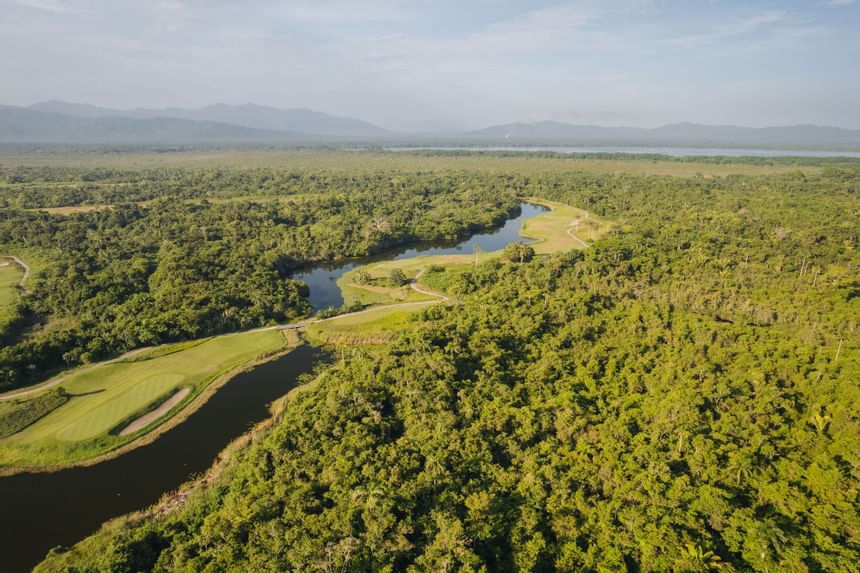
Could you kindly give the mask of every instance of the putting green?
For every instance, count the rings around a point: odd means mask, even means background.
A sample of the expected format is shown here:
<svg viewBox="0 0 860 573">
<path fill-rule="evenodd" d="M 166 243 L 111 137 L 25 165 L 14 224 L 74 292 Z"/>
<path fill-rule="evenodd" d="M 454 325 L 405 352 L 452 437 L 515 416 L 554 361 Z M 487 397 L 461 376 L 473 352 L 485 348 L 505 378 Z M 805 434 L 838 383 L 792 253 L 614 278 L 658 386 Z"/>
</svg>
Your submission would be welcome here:
<svg viewBox="0 0 860 573">
<path fill-rule="evenodd" d="M 81 441 L 98 436 L 109 431 L 127 418 L 129 413 L 141 409 L 154 401 L 153 397 L 158 397 L 177 387 L 187 377 L 183 374 L 175 373 L 160 373 L 148 377 L 136 383 L 126 392 L 107 402 L 103 402 L 94 406 L 84 415 L 56 432 L 56 436 L 59 440 L 73 442 Z"/>
<path fill-rule="evenodd" d="M 98 365 L 70 375 L 60 384 L 72 397 L 69 401 L 19 432 L 0 440 L 0 467 L 22 465 L 57 465 L 94 457 L 121 446 L 158 426 L 171 416 L 166 416 L 142 431 L 126 436 L 113 435 L 111 431 L 142 414 L 168 395 L 183 387 L 191 387 L 191 392 L 172 412 L 177 413 L 212 382 L 228 372 L 288 345 L 281 331 L 267 330 L 216 337 L 191 346 L 187 343 L 160 347 L 122 361 Z"/>
</svg>

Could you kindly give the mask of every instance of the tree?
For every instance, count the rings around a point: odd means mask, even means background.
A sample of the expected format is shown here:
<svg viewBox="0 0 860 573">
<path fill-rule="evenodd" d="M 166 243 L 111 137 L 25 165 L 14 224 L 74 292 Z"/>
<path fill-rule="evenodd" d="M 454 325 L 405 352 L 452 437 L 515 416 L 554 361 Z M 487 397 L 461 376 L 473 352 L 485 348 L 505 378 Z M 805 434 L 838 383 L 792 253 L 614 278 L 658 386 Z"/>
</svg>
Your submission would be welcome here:
<svg viewBox="0 0 860 573">
<path fill-rule="evenodd" d="M 357 271 L 356 270 L 355 279 L 355 283 L 361 285 L 367 285 L 372 282 L 372 278 L 369 272 L 362 269 Z"/>
<path fill-rule="evenodd" d="M 515 262 L 522 263 L 531 261 L 536 253 L 533 248 L 521 242 L 514 242 L 505 247 L 503 254 L 504 258 L 511 262 Z"/>
<path fill-rule="evenodd" d="M 390 280 L 393 286 L 403 286 L 409 282 L 409 280 L 401 269 L 396 268 L 391 271 L 390 276 Z"/>
</svg>

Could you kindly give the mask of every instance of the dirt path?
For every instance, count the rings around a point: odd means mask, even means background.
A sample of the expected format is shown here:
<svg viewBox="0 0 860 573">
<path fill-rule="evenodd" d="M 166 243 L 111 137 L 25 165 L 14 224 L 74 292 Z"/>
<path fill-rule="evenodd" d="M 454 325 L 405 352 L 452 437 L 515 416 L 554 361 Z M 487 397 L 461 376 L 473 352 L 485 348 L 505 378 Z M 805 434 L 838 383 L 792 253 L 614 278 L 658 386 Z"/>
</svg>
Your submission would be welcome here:
<svg viewBox="0 0 860 573">
<path fill-rule="evenodd" d="M 149 425 L 149 424 L 165 415 L 176 405 L 184 399 L 191 391 L 191 387 L 182 388 L 157 408 L 139 417 L 126 426 L 118 435 L 125 436 L 135 432 Z"/>
<path fill-rule="evenodd" d="M 410 287 L 417 292 L 425 295 L 434 297 L 441 300 L 441 301 L 448 302 L 451 300 L 446 295 L 432 291 L 421 286 L 417 282 L 424 272 L 423 268 L 410 283 Z"/>
<path fill-rule="evenodd" d="M 590 245 L 580 238 L 572 233 L 573 229 L 579 225 L 581 221 L 580 219 L 576 219 L 571 221 L 570 225 L 566 231 L 567 235 L 569 236 L 581 244 L 583 247 L 588 248 Z M 586 216 L 587 219 L 587 213 Z"/>
<path fill-rule="evenodd" d="M 12 260 L 16 264 L 22 268 L 24 273 L 21 279 L 17 286 L 23 289 L 25 284 L 29 277 L 31 272 L 30 266 L 18 257 L 14 255 L 0 255 L 0 258 L 7 258 Z"/>
</svg>

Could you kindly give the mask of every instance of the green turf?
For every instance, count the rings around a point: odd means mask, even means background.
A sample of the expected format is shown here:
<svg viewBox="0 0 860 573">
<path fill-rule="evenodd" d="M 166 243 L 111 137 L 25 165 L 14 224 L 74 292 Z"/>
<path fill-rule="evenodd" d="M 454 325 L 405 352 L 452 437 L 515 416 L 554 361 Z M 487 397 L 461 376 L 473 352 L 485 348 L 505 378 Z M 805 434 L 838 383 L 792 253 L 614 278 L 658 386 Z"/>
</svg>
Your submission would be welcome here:
<svg viewBox="0 0 860 573">
<path fill-rule="evenodd" d="M 374 280 L 373 284 L 367 285 L 359 285 L 355 283 L 357 269 L 345 273 L 337 280 L 337 284 L 341 291 L 345 306 L 361 305 L 365 306 L 430 300 L 434 298 L 415 291 L 407 285 L 402 287 L 391 287 L 388 281 L 390 270 L 383 272 L 378 271 L 373 264 L 362 267 L 363 270 L 368 271 Z M 407 274 L 408 278 L 413 278 L 415 273 Z"/>
<path fill-rule="evenodd" d="M 308 329 L 308 333 L 311 337 L 327 343 L 346 344 L 382 344 L 388 342 L 398 333 L 413 325 L 411 315 L 429 306 L 429 302 L 416 302 L 403 305 L 391 306 L 385 306 L 354 314 L 342 316 L 312 324 Z"/>
<path fill-rule="evenodd" d="M 224 373 L 284 346 L 286 341 L 280 331 L 268 330 L 217 337 L 172 353 L 152 352 L 149 359 L 139 355 L 129 360 L 96 366 L 73 374 L 62 382 L 62 386 L 72 397 L 68 402 L 21 431 L 0 441 L 0 467 L 23 465 L 57 465 L 85 459 L 107 452 L 151 430 L 153 425 L 140 432 L 123 438 L 110 433 L 144 412 L 168 393 L 185 386 L 192 388 L 192 392 L 173 412 L 179 412 L 182 406 L 199 394 L 210 383 Z"/>
</svg>

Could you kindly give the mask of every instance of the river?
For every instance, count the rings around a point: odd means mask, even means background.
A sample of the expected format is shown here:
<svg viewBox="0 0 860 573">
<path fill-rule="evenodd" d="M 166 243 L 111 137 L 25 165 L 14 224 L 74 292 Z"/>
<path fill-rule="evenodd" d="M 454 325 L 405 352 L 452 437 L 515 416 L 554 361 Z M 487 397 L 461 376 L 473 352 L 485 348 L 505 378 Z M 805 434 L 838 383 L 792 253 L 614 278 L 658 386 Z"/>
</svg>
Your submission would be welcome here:
<svg viewBox="0 0 860 573">
<path fill-rule="evenodd" d="M 300 375 L 311 371 L 326 357 L 325 352 L 303 345 L 286 355 L 233 378 L 185 421 L 148 444 L 116 458 L 86 467 L 71 468 L 52 473 L 26 473 L 0 478 L 0 569 L 4 573 L 29 571 L 52 547 L 72 545 L 97 530 L 100 525 L 111 518 L 147 507 L 191 478 L 206 471 L 224 447 L 270 414 L 267 406 L 295 386 Z M 522 222 L 548 209 L 523 202 L 519 215 L 509 219 L 497 229 L 477 234 L 457 243 L 434 242 L 411 245 L 372 257 L 316 266 L 293 276 L 309 283 L 309 300 L 315 309 L 339 306 L 344 302 L 335 280 L 350 269 L 369 262 L 439 254 L 470 253 L 476 244 L 484 251 L 497 250 L 518 239 Z"/>
</svg>

